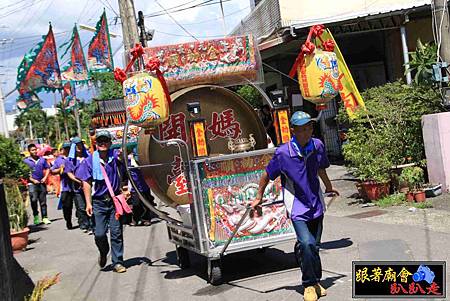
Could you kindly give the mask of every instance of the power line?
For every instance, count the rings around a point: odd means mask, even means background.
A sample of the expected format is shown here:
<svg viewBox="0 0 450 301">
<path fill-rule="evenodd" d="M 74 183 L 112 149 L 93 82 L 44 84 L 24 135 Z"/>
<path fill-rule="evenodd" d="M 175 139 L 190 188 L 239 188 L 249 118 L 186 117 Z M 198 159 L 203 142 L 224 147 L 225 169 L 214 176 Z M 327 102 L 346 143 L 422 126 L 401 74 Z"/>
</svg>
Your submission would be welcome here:
<svg viewBox="0 0 450 301">
<path fill-rule="evenodd" d="M 222 18 L 221 16 L 215 18 L 203 20 L 202 21 L 186 23 L 179 23 L 185 26 L 202 24 L 207 23 L 214 21 L 221 20 Z M 249 8 L 251 6 L 247 6 L 243 8 L 238 10 L 237 10 L 225 15 L 225 17 L 231 16 L 241 12 Z M 171 25 L 174 23 L 163 22 L 155 21 L 151 21 L 151 23 L 153 23 L 163 25 Z"/>
<path fill-rule="evenodd" d="M 2 15 L 0 15 L 0 18 L 4 18 L 21 10 L 24 10 L 38 3 L 44 1 L 42 0 L 34 0 L 32 4 L 27 3 L 24 5 L 20 7 L 15 8 L 12 10 Z"/>
<path fill-rule="evenodd" d="M 184 8 L 182 8 L 175 10 L 169 12 L 172 13 L 173 13 L 187 10 L 195 8 L 207 6 L 221 3 L 217 0 L 214 2 L 212 2 L 216 0 L 208 0 L 202 3 L 188 7 Z M 168 14 L 170 13 L 166 10 L 166 12 L 165 13 L 151 14 L 143 16 L 146 18 L 149 18 L 156 17 Z M 231 1 L 233 0 L 225 0 L 221 2 L 227 2 Z"/>
<path fill-rule="evenodd" d="M 184 32 L 185 32 L 195 39 L 196 40 L 198 41 L 199 40 L 184 27 L 179 23 L 178 24 L 178 20 L 177 22 L 176 19 L 172 17 L 172 15 L 168 12 L 167 11 L 158 1 L 159 0 L 155 0 L 155 1 L 163 10 L 167 12 L 168 16 L 181 28 L 182 28 Z M 210 1 L 212 0 L 207 0 Z"/>
<path fill-rule="evenodd" d="M 189 1 L 183 4 L 168 8 L 166 9 L 170 11 L 171 10 L 177 8 L 179 8 L 188 4 L 198 1 L 199 0 L 191 0 L 193 1 Z M 164 10 L 162 10 L 160 11 L 154 12 L 149 14 L 149 15 L 156 14 L 164 12 Z M 145 15 L 144 16 L 145 18 Z"/>
</svg>

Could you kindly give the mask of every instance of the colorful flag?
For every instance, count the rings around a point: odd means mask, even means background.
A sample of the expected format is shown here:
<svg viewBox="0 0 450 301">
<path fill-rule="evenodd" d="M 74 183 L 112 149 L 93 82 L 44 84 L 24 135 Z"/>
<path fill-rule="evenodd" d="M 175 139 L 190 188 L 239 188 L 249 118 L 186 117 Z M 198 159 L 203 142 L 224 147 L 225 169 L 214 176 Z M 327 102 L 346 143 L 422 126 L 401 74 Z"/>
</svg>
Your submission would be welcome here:
<svg viewBox="0 0 450 301">
<path fill-rule="evenodd" d="M 29 109 L 37 106 L 41 104 L 40 100 L 35 93 L 31 91 L 27 91 L 27 92 L 20 93 L 16 101 L 16 105 L 19 110 L 21 111 L 25 111 Z"/>
<path fill-rule="evenodd" d="M 72 85 L 73 84 L 69 81 L 63 84 L 63 96 L 62 101 L 63 107 L 66 111 L 70 111 L 71 110 L 75 107 L 77 103 L 76 98 L 73 92 Z"/>
<path fill-rule="evenodd" d="M 57 89 L 61 89 L 61 76 L 57 56 L 56 45 L 51 25 L 50 23 L 48 33 L 39 44 L 25 55 L 18 68 L 18 71 L 16 87 L 20 94 L 31 91 L 38 92 L 43 90 L 46 91 L 54 91 Z"/>
<path fill-rule="evenodd" d="M 114 69 L 113 59 L 111 49 L 110 37 L 108 27 L 106 15 L 105 10 L 96 26 L 96 31 L 94 36 L 90 42 L 88 50 L 87 63 L 88 61 L 89 72 L 112 72 Z"/>
<path fill-rule="evenodd" d="M 75 24 L 72 35 L 71 40 L 64 53 L 62 57 L 66 54 L 69 49 L 71 49 L 71 54 L 69 66 L 67 66 L 62 70 L 61 77 L 63 81 L 70 81 L 76 83 L 86 83 L 88 80 L 88 71 L 82 47 L 80 38 L 78 32 L 77 27 Z"/>
<path fill-rule="evenodd" d="M 322 40 L 332 39 L 335 45 L 334 50 L 337 58 L 338 64 L 339 73 L 343 75 L 340 81 L 340 83 L 342 86 L 339 91 L 342 100 L 345 108 L 350 118 L 352 118 L 356 109 L 361 108 L 365 108 L 364 102 L 361 96 L 349 70 L 347 66 L 340 50 L 330 31 L 326 29 L 321 36 Z"/>
</svg>

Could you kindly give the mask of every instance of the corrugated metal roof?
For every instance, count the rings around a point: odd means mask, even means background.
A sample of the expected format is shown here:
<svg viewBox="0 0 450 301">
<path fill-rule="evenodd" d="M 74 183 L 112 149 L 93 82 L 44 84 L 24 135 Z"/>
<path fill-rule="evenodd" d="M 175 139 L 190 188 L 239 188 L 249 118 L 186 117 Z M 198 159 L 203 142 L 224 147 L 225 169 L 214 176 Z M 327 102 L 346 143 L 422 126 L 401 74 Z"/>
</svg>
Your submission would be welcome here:
<svg viewBox="0 0 450 301">
<path fill-rule="evenodd" d="M 349 11 L 341 10 L 337 7 L 335 13 L 330 15 L 323 15 L 320 9 L 316 9 L 316 13 L 310 14 L 306 17 L 303 13 L 299 13 L 297 18 L 293 20 L 287 20 L 282 8 L 281 21 L 283 27 L 293 26 L 297 28 L 302 28 L 311 26 L 317 24 L 326 24 L 339 22 L 364 17 L 372 16 L 420 7 L 431 4 L 431 0 L 399 0 L 395 1 L 389 0 L 374 0 L 367 4 L 368 1 L 352 1 L 357 2 L 366 3 L 366 4 Z M 325 0 L 321 2 L 330 2 Z"/>
<path fill-rule="evenodd" d="M 431 0 L 345 0 L 341 1 L 331 0 L 264 0 L 234 29 L 231 34 L 237 34 L 252 33 L 258 38 L 269 35 L 275 29 L 279 26 L 283 28 L 292 26 L 296 28 L 305 28 L 317 24 L 327 24 L 340 22 L 365 17 L 391 13 L 430 5 Z"/>
</svg>

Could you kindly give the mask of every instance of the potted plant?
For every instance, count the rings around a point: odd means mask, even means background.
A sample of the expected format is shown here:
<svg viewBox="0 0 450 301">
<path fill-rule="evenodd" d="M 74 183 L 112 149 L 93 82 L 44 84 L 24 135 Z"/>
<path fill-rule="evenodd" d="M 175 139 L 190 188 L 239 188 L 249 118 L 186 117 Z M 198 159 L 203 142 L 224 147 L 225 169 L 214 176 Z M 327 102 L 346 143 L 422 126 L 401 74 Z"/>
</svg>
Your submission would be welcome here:
<svg viewBox="0 0 450 301">
<path fill-rule="evenodd" d="M 400 177 L 400 181 L 407 183 L 408 189 L 406 196 L 407 200 L 411 202 L 415 200 L 418 202 L 422 202 L 426 200 L 425 192 L 422 188 L 424 183 L 424 173 L 423 169 L 417 166 L 412 166 L 406 168 L 402 170 Z"/>
<path fill-rule="evenodd" d="M 29 228 L 27 227 L 28 223 L 28 215 L 25 204 L 23 201 L 18 185 L 12 181 L 5 181 L 5 191 L 9 218 L 10 228 L 10 233 L 12 248 L 15 253 L 25 249 L 28 244 L 28 240 Z"/>
<path fill-rule="evenodd" d="M 356 126 L 349 131 L 349 142 L 343 147 L 344 155 L 353 174 L 357 177 L 360 182 L 357 186 L 359 192 L 362 197 L 371 200 L 377 200 L 389 194 L 390 180 L 390 168 L 392 164 L 390 158 L 390 153 L 384 150 L 386 131 L 366 131 Z"/>
</svg>

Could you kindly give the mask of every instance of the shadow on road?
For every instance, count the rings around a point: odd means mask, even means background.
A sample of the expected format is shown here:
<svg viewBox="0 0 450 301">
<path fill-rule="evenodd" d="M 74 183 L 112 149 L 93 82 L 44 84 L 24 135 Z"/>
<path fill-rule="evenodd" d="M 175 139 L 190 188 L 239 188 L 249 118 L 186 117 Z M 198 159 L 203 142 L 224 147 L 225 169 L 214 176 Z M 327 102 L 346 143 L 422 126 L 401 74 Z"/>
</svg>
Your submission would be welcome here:
<svg viewBox="0 0 450 301">
<path fill-rule="evenodd" d="M 123 265 L 124 266 L 128 269 L 135 266 L 139 266 L 143 264 L 145 264 L 149 266 L 152 265 L 152 261 L 149 258 L 145 257 L 134 257 L 132 258 L 131 258 L 124 260 Z M 113 265 L 111 264 L 106 267 L 102 269 L 102 271 L 107 272 L 112 271 L 113 269 Z"/>
<path fill-rule="evenodd" d="M 215 295 L 234 286 L 233 282 L 248 278 L 257 277 L 268 274 L 274 273 L 278 273 L 298 268 L 295 258 L 294 252 L 288 253 L 278 249 L 272 248 L 268 248 L 264 251 L 258 250 L 254 250 L 230 254 L 222 258 L 222 273 L 225 284 L 220 286 L 220 288 L 207 287 L 196 293 L 196 295 Z M 190 252 L 189 254 L 191 263 L 190 268 L 163 272 L 165 279 L 177 279 L 195 276 L 199 277 L 207 281 L 207 262 L 205 257 Z M 323 242 L 321 246 L 323 250 L 329 250 L 350 247 L 353 243 L 350 238 L 343 238 L 338 240 Z M 176 251 L 172 251 L 167 253 L 163 262 L 172 265 L 177 265 Z M 333 285 L 337 279 L 345 277 L 345 275 L 336 274 L 336 276 L 330 277 L 323 280 L 324 287 L 329 287 Z M 303 290 L 298 286 L 282 287 L 276 289 L 286 289 Z"/>
<path fill-rule="evenodd" d="M 345 248 L 350 246 L 354 244 L 353 243 L 350 238 L 340 238 L 342 239 L 331 241 L 329 241 L 321 243 L 320 247 L 325 250 L 336 249 Z"/>
<path fill-rule="evenodd" d="M 29 277 L 27 273 L 17 261 L 14 257 L 12 261 L 13 281 L 12 282 L 14 286 L 15 300 L 20 301 L 24 301 L 25 297 L 31 294 L 34 288 L 34 284 L 30 277 Z"/>
</svg>

